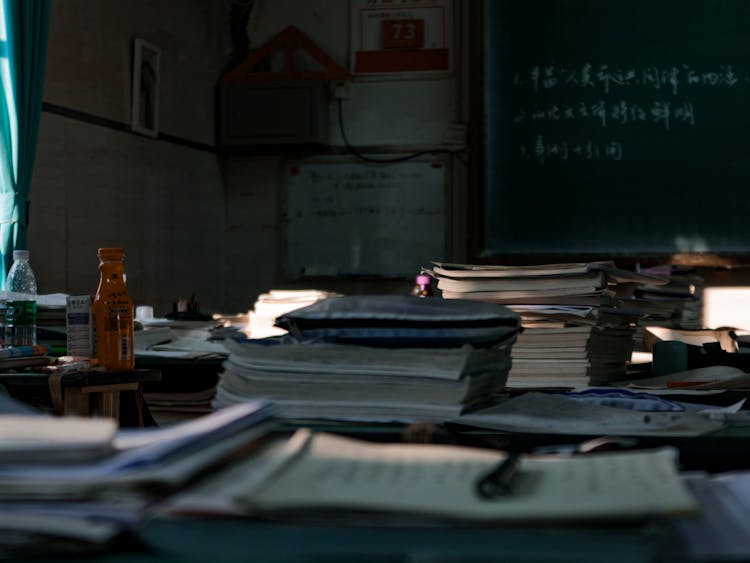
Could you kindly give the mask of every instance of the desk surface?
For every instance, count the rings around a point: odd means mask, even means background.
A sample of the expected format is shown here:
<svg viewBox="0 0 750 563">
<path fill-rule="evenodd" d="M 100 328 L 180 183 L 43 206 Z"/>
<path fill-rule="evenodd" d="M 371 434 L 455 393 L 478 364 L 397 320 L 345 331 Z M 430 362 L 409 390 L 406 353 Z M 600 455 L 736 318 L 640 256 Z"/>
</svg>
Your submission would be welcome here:
<svg viewBox="0 0 750 563">
<path fill-rule="evenodd" d="M 554 528 L 550 527 L 519 528 L 489 526 L 481 528 L 433 528 L 404 525 L 384 527 L 311 524 L 277 523 L 238 519 L 156 520 L 147 523 L 132 537 L 121 538 L 111 549 L 66 558 L 36 557 L 24 560 L 30 563 L 49 561 L 112 563 L 236 562 L 241 561 L 288 563 L 404 563 L 410 561 L 469 563 L 525 562 L 530 563 L 600 563 L 611 559 L 621 563 L 632 563 L 685 561 L 673 556 L 674 547 L 670 542 L 670 530 L 658 523 L 629 527 Z"/>
<path fill-rule="evenodd" d="M 449 561 L 453 562 L 552 561 L 601 562 L 616 553 L 618 562 L 653 561 L 668 550 L 666 543 L 668 533 L 654 526 L 573 528 L 547 527 L 521 528 L 489 526 L 483 527 L 420 528 L 405 524 L 387 527 L 284 524 L 235 519 L 219 520 L 154 520 L 144 527 L 139 535 L 155 552 L 168 557 L 176 556 L 190 561 L 334 561 Z"/>
<path fill-rule="evenodd" d="M 161 371 L 153 369 L 137 369 L 132 371 L 114 372 L 104 372 L 96 371 L 74 372 L 62 374 L 60 380 L 62 387 L 79 387 L 97 385 L 109 385 L 130 382 L 144 382 L 157 381 L 161 379 Z M 10 388 L 17 387 L 41 387 L 46 386 L 52 373 L 29 370 L 23 371 L 12 371 L 0 373 L 0 383 Z"/>
</svg>

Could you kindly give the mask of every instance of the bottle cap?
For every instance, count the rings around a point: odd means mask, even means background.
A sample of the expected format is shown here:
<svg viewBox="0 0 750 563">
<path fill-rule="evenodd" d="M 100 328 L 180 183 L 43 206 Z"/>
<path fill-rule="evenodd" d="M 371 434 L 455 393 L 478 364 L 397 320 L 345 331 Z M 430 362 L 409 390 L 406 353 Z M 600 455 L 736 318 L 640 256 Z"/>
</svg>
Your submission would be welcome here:
<svg viewBox="0 0 750 563">
<path fill-rule="evenodd" d="M 124 248 L 120 247 L 107 247 L 103 248 L 98 248 L 98 257 L 102 260 L 108 261 L 117 260 L 121 260 L 124 258 L 125 252 Z"/>
<path fill-rule="evenodd" d="M 14 250 L 13 253 L 13 259 L 16 260 L 28 260 L 29 258 L 29 251 L 27 250 Z"/>
<path fill-rule="evenodd" d="M 416 283 L 422 285 L 427 285 L 431 283 L 431 277 L 428 275 L 421 274 L 416 277 Z"/>
</svg>

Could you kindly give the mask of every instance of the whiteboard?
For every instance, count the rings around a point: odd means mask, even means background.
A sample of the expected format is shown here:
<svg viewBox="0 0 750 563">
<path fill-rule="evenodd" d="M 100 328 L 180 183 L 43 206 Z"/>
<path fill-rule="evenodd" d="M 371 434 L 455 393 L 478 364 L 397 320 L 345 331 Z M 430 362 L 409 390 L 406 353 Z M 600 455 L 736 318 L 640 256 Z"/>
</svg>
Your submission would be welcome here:
<svg viewBox="0 0 750 563">
<path fill-rule="evenodd" d="M 353 276 L 413 277 L 433 260 L 442 260 L 445 249 L 445 164 L 439 161 L 411 161 L 385 164 L 343 162 L 307 163 L 290 167 L 286 184 L 286 274 L 291 277 L 336 276 Z"/>
</svg>

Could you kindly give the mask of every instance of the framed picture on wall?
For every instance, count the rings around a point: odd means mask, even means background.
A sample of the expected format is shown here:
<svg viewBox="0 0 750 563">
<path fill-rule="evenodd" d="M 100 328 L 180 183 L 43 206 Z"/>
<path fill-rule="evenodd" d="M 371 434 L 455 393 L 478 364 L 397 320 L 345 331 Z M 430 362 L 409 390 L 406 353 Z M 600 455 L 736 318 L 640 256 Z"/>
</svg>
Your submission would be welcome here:
<svg viewBox="0 0 750 563">
<path fill-rule="evenodd" d="M 158 136 L 159 112 L 159 70 L 160 48 L 140 38 L 135 38 L 133 50 L 133 67 L 131 121 L 131 129 L 135 132 L 154 137 Z"/>
</svg>

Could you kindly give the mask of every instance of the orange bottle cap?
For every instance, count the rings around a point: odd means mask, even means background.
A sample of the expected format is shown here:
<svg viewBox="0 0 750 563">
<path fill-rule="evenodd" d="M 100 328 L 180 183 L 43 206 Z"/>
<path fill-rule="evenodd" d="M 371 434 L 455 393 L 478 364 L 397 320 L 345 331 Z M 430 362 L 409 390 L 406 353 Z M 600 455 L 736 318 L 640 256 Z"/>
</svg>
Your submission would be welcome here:
<svg viewBox="0 0 750 563">
<path fill-rule="evenodd" d="M 98 248 L 98 254 L 99 258 L 103 260 L 120 260 L 124 258 L 125 252 L 124 248 L 118 247 L 108 247 L 104 248 Z"/>
</svg>

